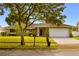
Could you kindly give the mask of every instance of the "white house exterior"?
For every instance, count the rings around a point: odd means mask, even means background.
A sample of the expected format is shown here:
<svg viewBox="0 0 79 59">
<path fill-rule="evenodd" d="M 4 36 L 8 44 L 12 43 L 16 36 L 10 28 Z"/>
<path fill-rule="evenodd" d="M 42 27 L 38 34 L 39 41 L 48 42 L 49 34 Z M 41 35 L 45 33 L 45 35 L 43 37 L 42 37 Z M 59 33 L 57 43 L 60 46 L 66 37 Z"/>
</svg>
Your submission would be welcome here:
<svg viewBox="0 0 79 59">
<path fill-rule="evenodd" d="M 34 24 L 27 28 L 27 29 L 34 30 L 35 30 L 36 35 L 39 36 L 44 36 L 49 35 L 49 37 L 69 37 L 70 31 L 70 25 L 63 24 L 59 26 L 54 25 L 45 23 L 46 24 Z M 5 32 L 5 29 L 2 27 L 0 27 L 0 33 L 3 32 Z M 17 34 L 12 32 L 14 32 L 14 30 L 13 30 L 12 29 L 10 34 Z M 49 32 L 46 32 L 46 28 L 47 30 Z M 10 29 L 9 28 L 9 30 L 10 30 Z"/>
<path fill-rule="evenodd" d="M 33 29 L 36 28 L 37 32 L 37 36 L 40 36 L 40 31 L 41 28 L 46 29 L 48 29 L 49 34 L 48 32 L 49 37 L 69 37 L 70 30 L 69 32 L 70 28 L 69 29 L 70 25 L 63 24 L 59 26 L 54 25 L 50 24 L 35 24 L 29 27 L 32 29 L 33 27 Z M 45 31 L 44 30 L 42 31 L 41 32 L 43 32 L 42 35 Z"/>
</svg>

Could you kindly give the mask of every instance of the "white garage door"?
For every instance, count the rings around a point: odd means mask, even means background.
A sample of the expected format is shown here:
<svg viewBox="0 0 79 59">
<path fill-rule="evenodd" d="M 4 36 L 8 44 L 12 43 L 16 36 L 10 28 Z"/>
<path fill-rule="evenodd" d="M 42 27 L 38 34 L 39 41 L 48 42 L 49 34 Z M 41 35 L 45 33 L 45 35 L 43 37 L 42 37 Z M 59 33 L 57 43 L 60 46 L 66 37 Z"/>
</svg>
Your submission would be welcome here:
<svg viewBox="0 0 79 59">
<path fill-rule="evenodd" d="M 67 28 L 49 28 L 49 36 L 52 37 L 69 37 L 69 29 Z"/>
</svg>

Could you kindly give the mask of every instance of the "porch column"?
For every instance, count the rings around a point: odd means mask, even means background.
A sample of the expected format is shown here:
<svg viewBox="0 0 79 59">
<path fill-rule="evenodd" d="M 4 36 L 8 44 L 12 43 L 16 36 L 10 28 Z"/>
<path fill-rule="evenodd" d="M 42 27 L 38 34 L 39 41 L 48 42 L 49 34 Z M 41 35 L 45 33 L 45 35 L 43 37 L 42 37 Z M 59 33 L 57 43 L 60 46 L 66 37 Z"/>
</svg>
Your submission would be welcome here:
<svg viewBox="0 0 79 59">
<path fill-rule="evenodd" d="M 39 36 L 39 28 L 37 28 L 37 36 Z"/>
</svg>

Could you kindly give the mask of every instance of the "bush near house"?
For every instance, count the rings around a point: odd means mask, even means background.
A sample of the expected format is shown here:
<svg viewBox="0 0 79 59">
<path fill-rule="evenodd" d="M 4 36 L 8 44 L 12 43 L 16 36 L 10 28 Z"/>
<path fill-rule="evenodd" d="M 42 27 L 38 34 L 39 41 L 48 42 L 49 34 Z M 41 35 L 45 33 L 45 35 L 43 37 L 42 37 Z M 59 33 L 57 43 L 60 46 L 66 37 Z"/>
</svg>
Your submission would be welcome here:
<svg viewBox="0 0 79 59">
<path fill-rule="evenodd" d="M 33 36 L 33 32 L 26 33 L 29 35 L 27 36 Z"/>
<path fill-rule="evenodd" d="M 69 37 L 73 37 L 73 35 L 70 31 L 69 36 Z"/>
<path fill-rule="evenodd" d="M 1 36 L 7 36 L 7 33 L 5 32 L 1 32 Z"/>
<path fill-rule="evenodd" d="M 73 37 L 72 30 L 73 32 L 72 27 L 70 27 L 69 32 L 69 37 Z"/>
</svg>

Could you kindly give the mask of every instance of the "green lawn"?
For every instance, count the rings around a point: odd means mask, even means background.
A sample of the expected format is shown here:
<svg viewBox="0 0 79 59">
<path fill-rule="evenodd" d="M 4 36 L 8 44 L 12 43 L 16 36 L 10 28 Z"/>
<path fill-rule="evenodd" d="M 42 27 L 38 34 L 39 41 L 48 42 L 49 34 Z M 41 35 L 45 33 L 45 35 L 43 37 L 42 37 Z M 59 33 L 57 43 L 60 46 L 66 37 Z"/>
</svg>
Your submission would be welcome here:
<svg viewBox="0 0 79 59">
<path fill-rule="evenodd" d="M 51 38 L 49 38 L 50 43 L 51 41 L 51 46 L 49 47 L 47 47 L 46 38 L 44 37 L 36 37 L 36 45 L 37 46 L 33 47 L 34 43 L 33 44 L 34 40 L 34 37 L 30 37 L 26 36 L 23 38 L 25 38 L 24 43 L 25 41 L 25 45 L 21 46 L 20 43 L 20 36 L 0 36 L 0 48 L 58 48 L 58 44 Z"/>
<path fill-rule="evenodd" d="M 78 40 L 79 40 L 79 36 L 75 36 L 74 38 Z"/>
</svg>

